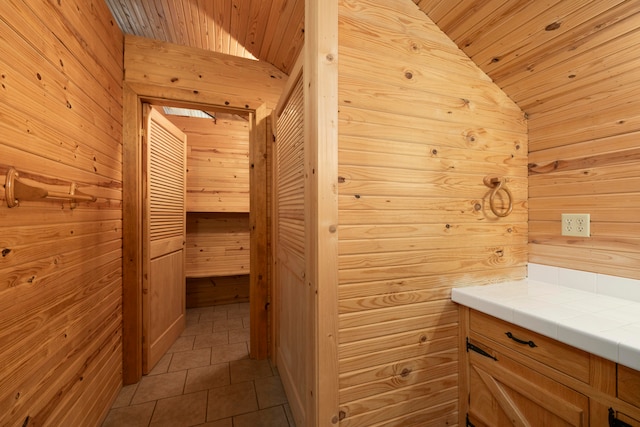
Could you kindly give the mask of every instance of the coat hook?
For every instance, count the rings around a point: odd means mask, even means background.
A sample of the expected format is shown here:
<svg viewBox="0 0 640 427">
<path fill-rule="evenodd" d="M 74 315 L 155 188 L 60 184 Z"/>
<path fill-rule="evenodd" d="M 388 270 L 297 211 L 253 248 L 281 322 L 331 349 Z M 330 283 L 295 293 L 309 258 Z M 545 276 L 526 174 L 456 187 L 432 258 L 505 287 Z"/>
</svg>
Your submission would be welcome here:
<svg viewBox="0 0 640 427">
<path fill-rule="evenodd" d="M 496 176 L 486 176 L 483 180 L 484 184 L 492 189 L 489 198 L 489 203 L 491 211 L 498 217 L 505 217 L 509 215 L 512 211 L 513 207 L 513 200 L 512 195 L 510 191 L 506 186 L 507 178 Z M 495 195 L 501 190 L 506 194 L 508 201 L 508 205 L 506 209 L 500 212 L 495 206 Z"/>
<path fill-rule="evenodd" d="M 49 191 L 43 188 L 33 186 L 20 181 L 18 172 L 13 167 L 8 169 L 5 184 L 5 196 L 8 208 L 19 206 L 20 200 L 58 199 L 69 200 L 72 208 L 76 207 L 78 201 L 96 201 L 96 197 L 84 193 L 76 192 L 77 186 L 75 183 L 71 183 L 69 193 L 55 192 Z"/>
</svg>

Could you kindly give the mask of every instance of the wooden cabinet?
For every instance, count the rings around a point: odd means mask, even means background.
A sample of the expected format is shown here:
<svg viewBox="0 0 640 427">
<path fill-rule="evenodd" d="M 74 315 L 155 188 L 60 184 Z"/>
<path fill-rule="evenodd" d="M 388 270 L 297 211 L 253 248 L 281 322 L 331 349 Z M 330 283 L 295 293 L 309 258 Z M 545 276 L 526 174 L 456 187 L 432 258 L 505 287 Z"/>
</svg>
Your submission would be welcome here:
<svg viewBox="0 0 640 427">
<path fill-rule="evenodd" d="M 640 426 L 640 372 L 603 359 L 531 331 L 474 310 L 463 308 L 461 316 L 463 332 L 466 338 L 463 356 L 461 405 L 462 418 L 466 418 L 467 425 L 496 427 L 509 426 Z"/>
<path fill-rule="evenodd" d="M 584 395 L 530 367 L 523 363 L 524 357 L 549 367 L 554 361 L 554 356 L 559 355 L 565 360 L 557 365 L 558 370 L 582 379 L 589 376 L 589 355 L 579 351 L 573 353 L 571 348 L 478 312 L 473 311 L 470 316 L 470 331 L 468 344 L 469 376 L 469 420 L 473 425 L 502 426 L 522 425 L 567 426 L 589 426 L 589 399 Z"/>
</svg>

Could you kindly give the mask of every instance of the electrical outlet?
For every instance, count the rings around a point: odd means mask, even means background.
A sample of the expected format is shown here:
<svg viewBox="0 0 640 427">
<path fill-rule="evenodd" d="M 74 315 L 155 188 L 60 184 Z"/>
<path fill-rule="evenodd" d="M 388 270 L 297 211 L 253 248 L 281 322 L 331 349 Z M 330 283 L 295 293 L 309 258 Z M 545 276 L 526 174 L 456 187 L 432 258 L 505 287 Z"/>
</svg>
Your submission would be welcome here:
<svg viewBox="0 0 640 427">
<path fill-rule="evenodd" d="M 567 236 L 590 237 L 590 214 L 562 214 L 562 235 Z"/>
</svg>

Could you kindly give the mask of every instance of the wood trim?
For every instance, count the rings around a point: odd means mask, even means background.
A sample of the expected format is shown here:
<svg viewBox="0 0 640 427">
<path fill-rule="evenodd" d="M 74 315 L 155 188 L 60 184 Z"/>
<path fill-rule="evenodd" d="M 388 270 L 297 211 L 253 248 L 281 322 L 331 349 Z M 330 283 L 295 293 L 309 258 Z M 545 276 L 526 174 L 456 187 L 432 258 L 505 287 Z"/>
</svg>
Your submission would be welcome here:
<svg viewBox="0 0 640 427">
<path fill-rule="evenodd" d="M 458 309 L 459 323 L 458 350 L 458 365 L 459 385 L 458 389 L 459 395 L 459 399 L 458 422 L 460 426 L 466 425 L 466 416 L 469 411 L 469 394 L 470 386 L 469 382 L 470 374 L 470 368 L 467 357 L 467 339 L 470 329 L 469 324 L 470 308 L 459 304 Z"/>
<path fill-rule="evenodd" d="M 142 147 L 140 130 L 142 121 L 141 103 L 137 94 L 125 83 L 123 89 L 123 248 L 123 381 L 125 385 L 138 382 L 142 375 L 142 220 L 142 169 Z"/>
<path fill-rule="evenodd" d="M 338 358 L 338 269 L 325 266 L 338 266 L 338 191 L 337 187 L 338 163 L 338 1 L 306 0 L 305 7 L 304 91 L 305 173 L 309 191 L 305 192 L 305 214 L 306 255 L 306 272 L 308 283 L 315 291 L 316 299 L 314 306 L 310 307 L 311 323 L 315 325 L 311 335 L 316 348 L 308 349 L 314 353 L 309 360 L 313 361 L 313 377 L 308 383 L 312 386 L 311 395 L 316 397 L 307 406 L 310 426 L 338 425 L 340 418 L 339 411 Z"/>
<path fill-rule="evenodd" d="M 250 302 L 250 358 L 261 359 L 268 357 L 268 296 L 267 265 L 268 261 L 267 250 L 267 167 L 266 163 L 267 147 L 267 119 L 270 113 L 263 103 L 250 117 L 251 128 L 250 133 L 249 155 L 250 163 L 250 211 L 249 215 L 250 233 L 250 282 L 249 286 Z"/>
<path fill-rule="evenodd" d="M 287 105 L 290 97 L 293 90 L 297 85 L 299 79 L 302 78 L 304 58 L 305 58 L 304 51 L 296 61 L 288 80 L 283 89 L 282 94 L 274 110 L 274 114 L 276 118 L 280 116 L 283 110 Z M 277 124 L 277 118 L 274 122 L 274 126 Z"/>
</svg>

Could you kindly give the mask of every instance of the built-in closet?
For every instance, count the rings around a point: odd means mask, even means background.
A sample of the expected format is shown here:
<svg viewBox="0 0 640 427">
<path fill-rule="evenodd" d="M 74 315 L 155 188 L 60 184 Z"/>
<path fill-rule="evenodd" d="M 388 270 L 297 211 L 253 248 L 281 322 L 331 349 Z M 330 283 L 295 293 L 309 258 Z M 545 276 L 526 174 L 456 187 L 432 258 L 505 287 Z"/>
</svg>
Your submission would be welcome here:
<svg viewBox="0 0 640 427">
<path fill-rule="evenodd" d="M 240 114 L 165 107 L 164 111 L 168 119 L 187 135 L 186 250 L 185 272 L 186 280 L 186 307 L 190 308 L 249 301 L 250 242 L 249 223 L 250 197 L 249 170 L 249 116 Z"/>
</svg>

